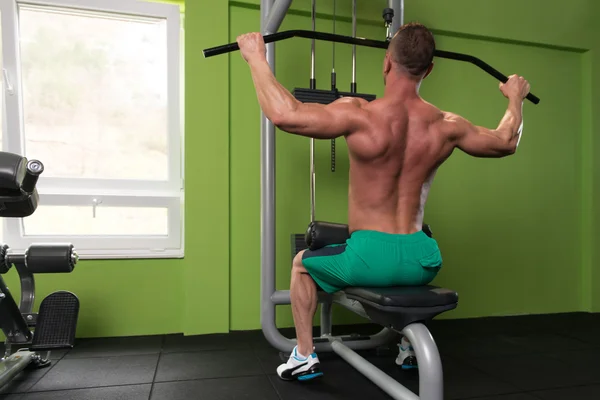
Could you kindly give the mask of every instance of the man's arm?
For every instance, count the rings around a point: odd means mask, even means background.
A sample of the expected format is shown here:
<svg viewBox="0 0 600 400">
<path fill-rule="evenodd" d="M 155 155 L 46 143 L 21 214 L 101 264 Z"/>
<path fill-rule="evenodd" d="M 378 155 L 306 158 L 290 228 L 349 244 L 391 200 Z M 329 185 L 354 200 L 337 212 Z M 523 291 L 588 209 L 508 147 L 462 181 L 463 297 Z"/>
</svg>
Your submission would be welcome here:
<svg viewBox="0 0 600 400">
<path fill-rule="evenodd" d="M 260 106 L 266 116 L 270 120 L 278 127 L 287 132 L 320 139 L 330 139 L 348 134 L 360 128 L 363 113 L 362 100 L 355 98 L 342 98 L 328 105 L 301 103 L 284 87 L 277 81 L 270 68 L 264 55 L 264 43 L 261 34 L 246 34 L 237 39 L 242 53 L 249 66 Z"/>
<path fill-rule="evenodd" d="M 448 123 L 452 124 L 450 129 L 453 133 L 453 141 L 458 148 L 470 155 L 477 157 L 502 157 L 514 154 L 518 146 L 522 130 L 522 118 L 521 105 L 515 104 L 511 101 L 504 116 L 496 129 L 490 129 L 480 126 L 476 126 L 467 120 L 455 114 L 447 113 L 445 119 Z"/>
<path fill-rule="evenodd" d="M 462 117 L 446 112 L 445 119 L 452 133 L 451 138 L 456 147 L 475 157 L 504 157 L 515 153 L 519 143 L 523 128 L 523 117 L 522 112 L 523 100 L 529 92 L 530 85 L 522 77 L 511 76 L 508 82 L 500 85 L 500 89 L 509 100 L 509 104 L 503 118 L 496 129 L 492 129 L 476 126 Z"/>
</svg>

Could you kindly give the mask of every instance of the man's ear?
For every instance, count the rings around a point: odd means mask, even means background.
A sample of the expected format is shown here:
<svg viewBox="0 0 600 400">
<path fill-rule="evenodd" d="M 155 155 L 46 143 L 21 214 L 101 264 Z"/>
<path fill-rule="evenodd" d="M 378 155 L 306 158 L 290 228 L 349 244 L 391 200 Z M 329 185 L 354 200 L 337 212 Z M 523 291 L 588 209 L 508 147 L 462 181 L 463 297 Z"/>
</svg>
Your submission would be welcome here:
<svg viewBox="0 0 600 400">
<path fill-rule="evenodd" d="M 432 62 L 428 68 L 428 69 L 423 78 L 424 79 L 431 73 L 434 67 L 434 63 Z"/>
<path fill-rule="evenodd" d="M 392 61 L 389 52 L 386 52 L 386 55 L 384 60 L 383 69 L 384 76 L 388 74 L 391 71 L 392 67 Z"/>
</svg>

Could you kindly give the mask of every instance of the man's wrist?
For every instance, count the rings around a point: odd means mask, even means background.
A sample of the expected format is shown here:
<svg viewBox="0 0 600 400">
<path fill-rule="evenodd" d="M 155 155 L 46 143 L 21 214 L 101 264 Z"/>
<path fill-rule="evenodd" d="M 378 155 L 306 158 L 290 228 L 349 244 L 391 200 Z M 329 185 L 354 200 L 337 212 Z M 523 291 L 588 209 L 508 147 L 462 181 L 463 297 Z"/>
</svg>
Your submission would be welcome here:
<svg viewBox="0 0 600 400">
<path fill-rule="evenodd" d="M 252 56 L 247 59 L 247 63 L 251 66 L 253 65 L 257 65 L 261 64 L 266 63 L 266 59 L 265 57 L 258 54 Z"/>
<path fill-rule="evenodd" d="M 524 101 L 524 99 L 519 96 L 514 95 L 509 97 L 509 105 L 514 106 L 520 106 Z"/>
</svg>

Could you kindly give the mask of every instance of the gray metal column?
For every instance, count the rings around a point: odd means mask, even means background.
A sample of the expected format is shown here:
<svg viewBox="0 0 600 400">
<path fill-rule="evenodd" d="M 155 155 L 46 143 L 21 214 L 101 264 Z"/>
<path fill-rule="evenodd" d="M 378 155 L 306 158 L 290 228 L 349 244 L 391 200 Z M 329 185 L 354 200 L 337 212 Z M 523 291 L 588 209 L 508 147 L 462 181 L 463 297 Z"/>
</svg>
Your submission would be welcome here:
<svg viewBox="0 0 600 400">
<path fill-rule="evenodd" d="M 443 370 L 441 360 L 437 346 L 430 332 L 423 324 L 416 323 L 406 326 L 402 332 L 408 339 L 414 348 L 419 366 L 419 398 L 423 400 L 443 400 L 444 389 L 443 386 Z"/>
<path fill-rule="evenodd" d="M 332 331 L 332 301 L 326 301 L 321 304 L 320 321 L 320 328 L 321 336 L 331 335 Z"/>
<path fill-rule="evenodd" d="M 263 24 L 261 28 L 263 32 L 268 34 L 275 33 L 278 31 L 289 8 L 293 0 L 276 0 L 272 5 L 268 14 L 264 20 L 263 18 Z"/>
<path fill-rule="evenodd" d="M 275 325 L 275 310 L 270 298 L 271 294 L 275 291 L 275 172 L 275 126 L 269 121 L 261 110 L 261 324 L 265 332 L 271 330 Z M 263 35 L 268 34 L 265 30 L 267 19 L 273 5 L 274 0 L 261 0 L 261 30 Z M 266 44 L 267 54 L 267 60 L 275 74 L 275 43 Z M 266 338 L 270 341 L 269 335 L 265 334 Z"/>
<path fill-rule="evenodd" d="M 270 298 L 275 291 L 276 255 L 276 209 L 275 188 L 276 180 L 275 167 L 276 155 L 275 151 L 276 141 L 274 124 L 261 111 L 261 326 L 265 337 L 272 346 L 281 350 L 293 348 L 295 342 L 282 336 L 276 326 L 276 318 L 275 305 Z M 276 32 L 284 18 L 291 1 L 279 0 L 276 5 L 273 0 L 261 0 L 261 30 L 263 35 Z M 275 72 L 275 44 L 270 43 L 266 45 L 267 55 L 267 60 L 274 74 Z"/>
<path fill-rule="evenodd" d="M 394 9 L 394 17 L 392 22 L 391 31 L 393 36 L 404 23 L 404 0 L 388 0 L 388 7 Z"/>
</svg>

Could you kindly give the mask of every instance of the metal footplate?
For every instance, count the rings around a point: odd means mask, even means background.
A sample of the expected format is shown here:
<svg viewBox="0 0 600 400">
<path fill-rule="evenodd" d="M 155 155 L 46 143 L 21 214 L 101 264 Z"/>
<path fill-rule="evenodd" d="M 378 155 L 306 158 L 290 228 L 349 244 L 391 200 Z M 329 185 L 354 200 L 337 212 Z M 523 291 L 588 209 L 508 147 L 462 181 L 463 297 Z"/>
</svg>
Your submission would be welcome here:
<svg viewBox="0 0 600 400">
<path fill-rule="evenodd" d="M 74 347 L 76 329 L 80 305 L 77 296 L 72 293 L 64 291 L 60 291 L 50 295 L 43 300 L 40 307 L 36 328 L 34 334 L 32 345 L 30 348 L 33 351 L 46 351 L 62 349 L 70 349 Z"/>
</svg>

